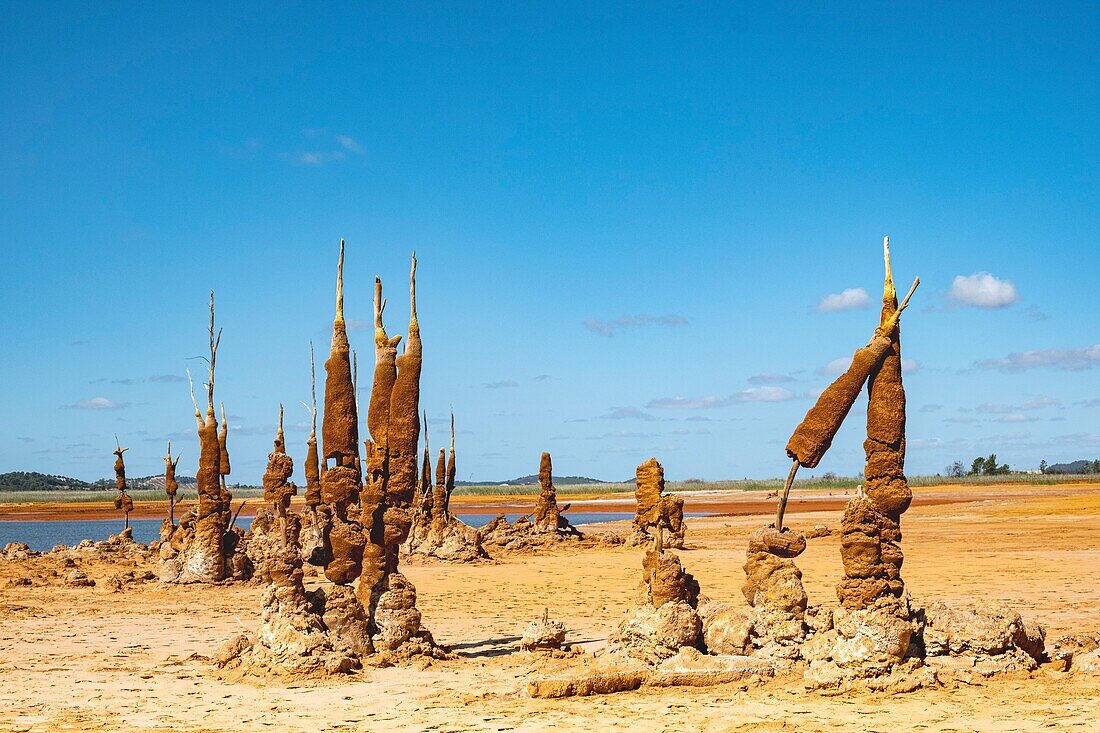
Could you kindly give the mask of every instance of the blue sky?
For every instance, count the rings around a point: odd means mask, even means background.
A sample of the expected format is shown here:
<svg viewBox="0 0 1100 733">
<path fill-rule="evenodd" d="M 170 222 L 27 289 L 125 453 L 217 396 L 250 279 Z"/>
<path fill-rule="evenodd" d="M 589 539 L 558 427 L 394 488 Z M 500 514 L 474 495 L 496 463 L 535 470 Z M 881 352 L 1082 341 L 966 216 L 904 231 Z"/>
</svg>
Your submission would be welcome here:
<svg viewBox="0 0 1100 733">
<path fill-rule="evenodd" d="M 540 451 L 552 451 L 557 472 L 622 480 L 656 454 L 672 479 L 766 477 L 787 471 L 784 442 L 839 365 L 872 334 L 882 279 L 881 238 L 890 234 L 898 285 L 924 281 L 904 319 L 910 473 L 928 473 L 992 450 L 1015 468 L 1100 455 L 1100 358 L 1097 164 L 1100 160 L 1100 10 L 1091 3 L 1034 5 L 750 4 L 390 4 L 102 5 L 9 5 L 0 32 L 0 322 L 6 419 L 0 435 L 0 470 L 41 470 L 92 479 L 110 475 L 114 433 L 127 445 L 131 475 L 159 472 L 168 435 L 192 474 L 198 454 L 184 372 L 205 349 L 206 292 L 215 289 L 224 333 L 217 392 L 231 416 L 234 480 L 259 483 L 280 400 L 288 406 L 288 444 L 304 457 L 309 339 L 323 362 L 330 339 L 337 240 L 347 238 L 347 316 L 369 322 L 372 277 L 383 276 L 390 333 L 405 330 L 408 257 L 416 249 L 425 362 L 422 398 L 437 447 L 450 406 L 457 413 L 460 479 L 499 479 L 536 471 Z M 863 404 L 858 404 L 819 470 L 853 474 L 862 468 Z M 350 334 L 369 375 L 373 354 L 369 329 Z"/>
</svg>

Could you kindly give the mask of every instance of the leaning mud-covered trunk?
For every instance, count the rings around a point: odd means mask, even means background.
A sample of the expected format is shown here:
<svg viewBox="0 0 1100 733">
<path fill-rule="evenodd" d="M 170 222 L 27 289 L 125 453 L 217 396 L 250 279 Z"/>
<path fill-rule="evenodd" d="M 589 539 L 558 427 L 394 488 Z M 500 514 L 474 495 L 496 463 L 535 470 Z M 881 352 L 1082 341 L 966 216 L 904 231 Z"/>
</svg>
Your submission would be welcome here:
<svg viewBox="0 0 1100 733">
<path fill-rule="evenodd" d="M 358 501 L 361 488 L 361 473 L 358 444 L 358 420 L 349 344 L 343 310 L 343 276 L 344 244 L 341 240 L 337 280 L 337 302 L 330 356 L 326 362 L 325 407 L 322 425 L 323 465 L 320 478 L 322 502 L 330 507 L 332 518 L 325 534 L 325 553 L 329 561 L 325 569 L 326 576 L 337 584 L 349 584 L 360 576 L 366 539 L 357 517 L 349 516 L 349 508 Z"/>
<path fill-rule="evenodd" d="M 856 351 L 847 370 L 824 390 L 792 435 L 786 447 L 787 455 L 794 460 L 779 502 L 775 527 L 781 530 L 784 511 L 795 474 L 800 466 L 810 468 L 816 467 L 831 445 L 832 441 L 870 375 L 877 370 L 894 343 L 891 337 L 902 312 L 919 284 L 917 277 L 902 303 L 883 319 L 868 344 Z"/>
<path fill-rule="evenodd" d="M 841 553 L 845 576 L 836 589 L 841 606 L 833 611 L 831 628 L 808 643 L 802 653 L 811 663 L 806 677 L 818 684 L 834 684 L 836 680 L 887 674 L 907 656 L 911 636 L 919 630 L 919 622 L 904 595 L 901 578 L 900 515 L 908 507 L 911 496 L 903 474 L 905 402 L 901 379 L 900 337 L 897 320 L 909 296 L 899 306 L 894 289 L 887 238 L 883 245 L 886 270 L 882 312 L 874 343 L 883 353 L 867 372 L 869 387 L 866 451 L 867 459 L 865 488 L 847 504 L 842 520 Z"/>
</svg>

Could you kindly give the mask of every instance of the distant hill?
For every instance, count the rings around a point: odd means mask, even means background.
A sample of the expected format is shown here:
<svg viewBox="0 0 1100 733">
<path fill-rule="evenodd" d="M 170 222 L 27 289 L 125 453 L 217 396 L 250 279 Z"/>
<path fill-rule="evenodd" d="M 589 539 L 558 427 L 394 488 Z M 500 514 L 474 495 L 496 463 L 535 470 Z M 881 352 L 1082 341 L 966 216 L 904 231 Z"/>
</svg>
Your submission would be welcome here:
<svg viewBox="0 0 1100 733">
<path fill-rule="evenodd" d="M 1068 463 L 1052 464 L 1047 467 L 1046 473 L 1051 474 L 1079 474 L 1094 473 L 1095 462 L 1086 460 L 1078 460 Z"/>
<path fill-rule="evenodd" d="M 37 472 L 26 472 L 18 471 L 0 474 L 0 491 L 47 491 L 88 490 L 93 486 L 85 481 L 65 476 L 44 474 Z"/>
<path fill-rule="evenodd" d="M 519 486 L 538 485 L 538 474 L 532 474 L 504 481 L 495 482 L 491 481 L 456 481 L 457 486 L 514 485 Z M 553 480 L 555 485 L 604 484 L 608 482 L 588 477 L 578 476 L 560 476 L 554 475 Z"/>
<path fill-rule="evenodd" d="M 44 474 L 37 472 L 10 472 L 0 474 L 0 491 L 57 491 L 80 490 L 89 491 L 115 489 L 115 483 L 113 478 L 89 482 L 65 476 Z M 164 476 L 159 474 L 151 476 L 127 479 L 130 489 L 164 489 Z M 190 488 L 197 485 L 196 477 L 176 476 L 181 488 Z"/>
</svg>

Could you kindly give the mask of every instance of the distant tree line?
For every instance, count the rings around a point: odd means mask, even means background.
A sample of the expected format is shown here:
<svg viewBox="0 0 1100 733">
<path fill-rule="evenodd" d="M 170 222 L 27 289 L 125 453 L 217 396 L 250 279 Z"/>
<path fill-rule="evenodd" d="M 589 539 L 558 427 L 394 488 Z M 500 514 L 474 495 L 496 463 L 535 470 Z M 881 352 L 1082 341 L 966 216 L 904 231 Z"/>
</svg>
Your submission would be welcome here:
<svg viewBox="0 0 1100 733">
<path fill-rule="evenodd" d="M 978 476 L 1001 475 L 1015 473 L 1005 464 L 998 464 L 996 454 L 992 453 L 988 457 L 979 456 L 973 459 L 968 469 L 962 461 L 956 460 L 945 469 L 948 477 L 959 478 L 967 476 Z M 1050 465 L 1046 460 L 1040 461 L 1038 468 L 1040 474 L 1100 474 L 1100 459 L 1097 460 L 1080 460 L 1068 463 Z"/>
<path fill-rule="evenodd" d="M 979 456 L 973 459 L 968 471 L 962 461 L 957 460 L 947 467 L 946 472 L 947 476 L 956 478 L 982 475 L 986 476 L 1010 474 L 1011 470 L 1007 464 L 998 464 L 996 452 L 986 457 Z"/>
</svg>

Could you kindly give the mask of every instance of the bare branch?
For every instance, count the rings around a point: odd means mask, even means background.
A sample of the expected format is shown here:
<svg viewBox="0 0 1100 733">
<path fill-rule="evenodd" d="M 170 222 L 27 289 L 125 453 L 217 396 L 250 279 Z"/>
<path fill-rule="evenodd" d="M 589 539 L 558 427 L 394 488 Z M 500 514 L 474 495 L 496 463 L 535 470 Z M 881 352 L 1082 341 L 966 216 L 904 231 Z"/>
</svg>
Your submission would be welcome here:
<svg viewBox="0 0 1100 733">
<path fill-rule="evenodd" d="M 195 417 L 200 428 L 203 426 L 201 414 L 195 395 L 192 376 L 188 368 L 186 369 L 190 390 L 190 394 L 195 412 Z"/>
</svg>

